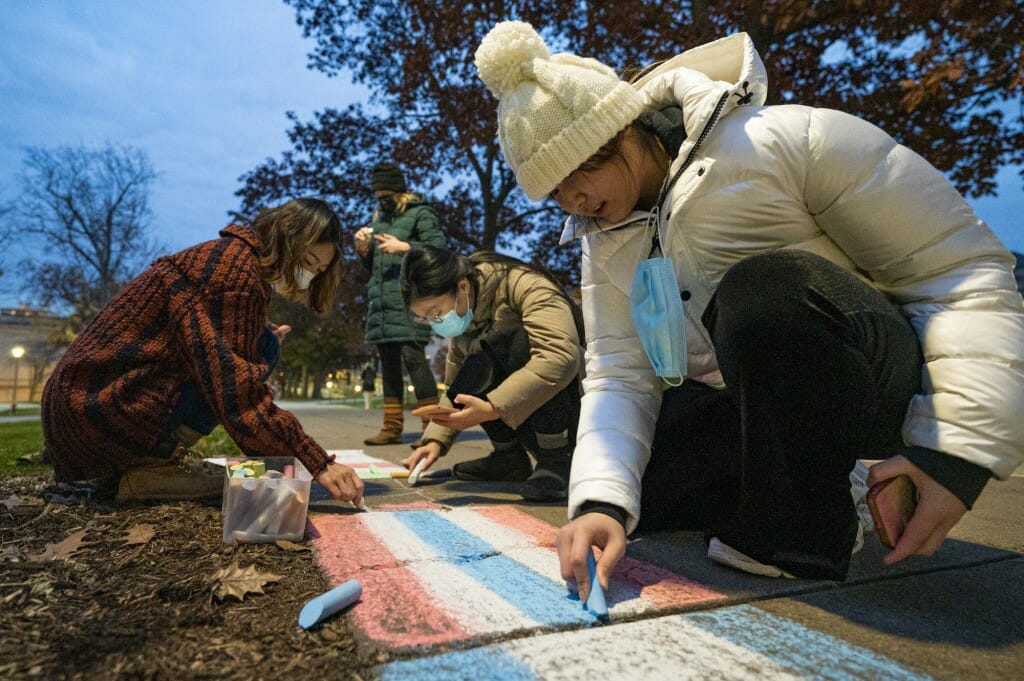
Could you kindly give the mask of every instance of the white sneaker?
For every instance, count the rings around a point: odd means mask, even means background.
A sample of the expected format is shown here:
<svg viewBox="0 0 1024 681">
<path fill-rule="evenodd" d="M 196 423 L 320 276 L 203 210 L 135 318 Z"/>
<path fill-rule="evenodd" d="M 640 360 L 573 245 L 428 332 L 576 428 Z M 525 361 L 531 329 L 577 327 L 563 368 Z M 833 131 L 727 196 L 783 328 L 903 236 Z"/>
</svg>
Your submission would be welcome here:
<svg viewBox="0 0 1024 681">
<path fill-rule="evenodd" d="M 849 475 L 851 486 L 851 495 L 855 504 L 855 508 L 858 519 L 857 537 L 851 554 L 857 553 L 863 546 L 865 534 L 874 531 L 874 522 L 867 503 L 866 496 L 868 492 L 867 480 L 869 469 L 862 461 L 858 460 Z"/>
<path fill-rule="evenodd" d="M 793 575 L 775 566 L 762 563 L 723 543 L 716 537 L 712 537 L 709 542 L 708 553 L 708 558 L 717 563 L 731 567 L 752 574 L 771 577 L 781 577 L 793 579 Z"/>
<path fill-rule="evenodd" d="M 774 577 L 794 578 L 793 575 L 775 566 L 762 563 L 723 543 L 716 536 L 709 541 L 708 556 L 712 561 L 749 573 L 763 576 Z M 858 518 L 857 538 L 850 554 L 856 554 L 863 546 L 865 533 L 873 531 L 874 523 L 866 499 L 868 490 L 867 479 L 869 468 L 859 459 L 850 473 L 851 493 Z"/>
</svg>

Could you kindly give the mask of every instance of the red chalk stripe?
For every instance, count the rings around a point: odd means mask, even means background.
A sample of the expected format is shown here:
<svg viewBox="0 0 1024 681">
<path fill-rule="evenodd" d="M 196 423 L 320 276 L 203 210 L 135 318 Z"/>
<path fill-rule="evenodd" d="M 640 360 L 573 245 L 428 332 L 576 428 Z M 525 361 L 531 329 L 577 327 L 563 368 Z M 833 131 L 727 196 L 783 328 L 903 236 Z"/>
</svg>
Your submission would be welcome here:
<svg viewBox="0 0 1024 681">
<path fill-rule="evenodd" d="M 371 640 L 394 647 L 410 647 L 435 644 L 468 638 L 468 634 L 458 623 L 436 607 L 411 570 L 399 565 L 394 557 L 362 522 L 360 515 L 317 515 L 313 522 L 320 536 L 314 540 L 318 561 L 334 585 L 357 578 L 363 585 L 362 601 L 351 611 L 350 619 Z"/>
</svg>

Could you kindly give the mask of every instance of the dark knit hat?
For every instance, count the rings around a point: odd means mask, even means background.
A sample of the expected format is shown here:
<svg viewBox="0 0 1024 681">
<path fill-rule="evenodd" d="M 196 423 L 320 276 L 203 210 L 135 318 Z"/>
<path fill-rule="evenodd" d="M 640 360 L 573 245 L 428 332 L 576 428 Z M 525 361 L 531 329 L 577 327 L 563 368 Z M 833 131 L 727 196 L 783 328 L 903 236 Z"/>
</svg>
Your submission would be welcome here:
<svg viewBox="0 0 1024 681">
<path fill-rule="evenodd" d="M 388 190 L 401 193 L 407 192 L 407 185 L 403 174 L 400 168 L 396 165 L 390 162 L 379 162 L 373 167 L 371 177 L 371 187 L 373 191 L 382 190 Z"/>
</svg>

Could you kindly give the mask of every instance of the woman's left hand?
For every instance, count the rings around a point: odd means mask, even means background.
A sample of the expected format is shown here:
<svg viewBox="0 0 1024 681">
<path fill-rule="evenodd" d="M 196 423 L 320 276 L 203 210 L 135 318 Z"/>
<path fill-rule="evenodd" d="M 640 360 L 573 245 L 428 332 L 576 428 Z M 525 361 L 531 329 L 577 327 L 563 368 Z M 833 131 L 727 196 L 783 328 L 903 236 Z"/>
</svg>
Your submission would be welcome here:
<svg viewBox="0 0 1024 681">
<path fill-rule="evenodd" d="M 487 421 L 497 420 L 501 418 L 500 412 L 488 401 L 471 395 L 459 394 L 454 399 L 454 403 L 463 407 L 459 411 L 444 415 L 434 416 L 431 420 L 442 426 L 456 430 L 462 431 Z"/>
<path fill-rule="evenodd" d="M 405 242 L 390 234 L 375 234 L 373 235 L 377 242 L 377 248 L 382 251 L 389 254 L 398 254 L 407 252 L 411 247 L 409 243 Z"/>
<path fill-rule="evenodd" d="M 916 509 L 894 549 L 884 557 L 884 564 L 892 564 L 912 555 L 930 556 L 940 547 L 949 532 L 967 511 L 966 506 L 951 492 L 903 456 L 899 455 L 873 465 L 870 469 L 867 484 L 871 486 L 888 479 L 905 474 L 913 481 L 919 495 Z"/>
<path fill-rule="evenodd" d="M 277 338 L 279 342 L 283 342 L 285 337 L 293 328 L 289 325 L 276 325 L 272 323 L 268 323 L 268 327 L 272 334 Z"/>
</svg>

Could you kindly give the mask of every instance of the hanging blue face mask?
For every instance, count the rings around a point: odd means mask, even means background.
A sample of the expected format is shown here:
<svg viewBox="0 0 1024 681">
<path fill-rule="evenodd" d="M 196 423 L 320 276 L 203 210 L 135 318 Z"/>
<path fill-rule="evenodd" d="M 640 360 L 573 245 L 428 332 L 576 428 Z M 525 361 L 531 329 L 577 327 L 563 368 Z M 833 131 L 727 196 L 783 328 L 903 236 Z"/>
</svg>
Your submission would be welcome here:
<svg viewBox="0 0 1024 681">
<path fill-rule="evenodd" d="M 638 337 L 657 375 L 671 385 L 679 385 L 685 375 L 686 345 L 684 315 L 679 289 L 672 262 L 667 257 L 652 257 L 640 262 L 634 277 L 630 297 L 630 312 Z"/>
</svg>

